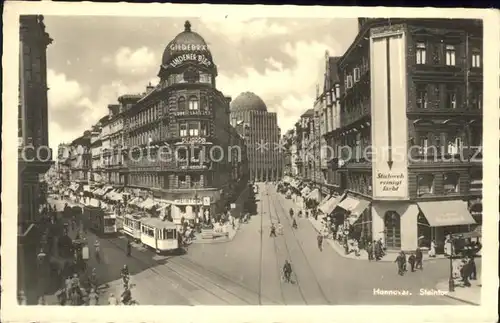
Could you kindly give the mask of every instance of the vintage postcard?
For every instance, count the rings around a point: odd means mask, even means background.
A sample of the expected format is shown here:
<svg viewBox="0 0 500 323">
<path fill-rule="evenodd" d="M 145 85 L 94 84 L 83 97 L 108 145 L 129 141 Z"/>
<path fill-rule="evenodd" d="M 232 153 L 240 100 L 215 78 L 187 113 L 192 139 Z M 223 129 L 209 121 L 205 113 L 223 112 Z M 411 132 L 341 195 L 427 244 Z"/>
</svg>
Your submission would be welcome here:
<svg viewBox="0 0 500 323">
<path fill-rule="evenodd" d="M 2 197 L 2 321 L 129 322 L 153 321 L 276 322 L 394 320 L 440 322 L 449 321 L 496 322 L 499 192 L 499 15 L 487 10 L 204 5 L 64 3 L 25 3 L 7 2 L 4 11 Z"/>
</svg>

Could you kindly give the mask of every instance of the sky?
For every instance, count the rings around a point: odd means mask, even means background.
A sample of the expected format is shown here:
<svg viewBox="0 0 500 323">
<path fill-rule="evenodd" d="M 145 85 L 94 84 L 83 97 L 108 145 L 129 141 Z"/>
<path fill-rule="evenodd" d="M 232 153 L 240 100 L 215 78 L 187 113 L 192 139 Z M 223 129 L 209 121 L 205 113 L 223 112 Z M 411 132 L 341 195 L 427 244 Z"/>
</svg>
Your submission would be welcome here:
<svg viewBox="0 0 500 323">
<path fill-rule="evenodd" d="M 142 93 L 149 82 L 156 86 L 159 80 L 157 76 L 165 47 L 177 34 L 183 31 L 185 20 L 190 20 L 193 30 L 201 35 L 207 43 L 218 70 L 217 89 L 235 99 L 241 92 L 250 91 L 261 97 L 268 107 L 268 111 L 277 113 L 279 126 L 284 133 L 293 126 L 303 112 L 313 107 L 317 83 L 322 87 L 325 64 L 325 51 L 329 51 L 330 56 L 342 56 L 357 34 L 357 19 L 318 19 L 264 18 L 246 19 L 230 18 L 222 19 L 187 17 L 113 17 L 91 16 L 55 16 L 45 15 L 46 30 L 55 41 L 47 49 L 49 117 L 49 144 L 54 150 L 60 142 L 69 142 L 81 135 L 107 113 L 107 105 L 116 103 L 118 96 L 125 94 Z"/>
</svg>

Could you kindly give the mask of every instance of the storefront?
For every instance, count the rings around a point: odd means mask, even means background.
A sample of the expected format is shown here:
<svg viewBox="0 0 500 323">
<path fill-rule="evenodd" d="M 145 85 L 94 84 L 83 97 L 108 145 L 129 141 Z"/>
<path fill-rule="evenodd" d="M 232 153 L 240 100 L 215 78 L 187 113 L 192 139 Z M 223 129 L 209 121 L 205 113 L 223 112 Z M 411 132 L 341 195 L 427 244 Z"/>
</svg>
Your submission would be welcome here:
<svg viewBox="0 0 500 323">
<path fill-rule="evenodd" d="M 215 209 L 215 204 L 210 197 L 206 197 L 202 199 L 198 198 L 182 199 L 177 199 L 172 202 L 171 210 L 172 219 L 175 224 L 181 224 L 182 217 L 183 219 L 193 225 L 198 217 L 200 222 L 208 221 L 214 213 Z"/>
<path fill-rule="evenodd" d="M 342 194 L 344 195 L 330 197 L 328 200 L 319 205 L 318 209 L 321 211 L 324 217 L 328 217 L 331 216 L 334 211 L 337 207 L 340 202 L 345 198 L 345 194 Z M 338 212 L 333 215 L 335 225 L 336 224 L 340 224 L 344 221 L 343 216 L 343 212 Z M 335 215 L 340 215 L 338 214 L 342 215 L 339 217 Z M 339 219 L 336 218 L 341 218 Z"/>
<path fill-rule="evenodd" d="M 425 247 L 430 246 L 430 241 L 435 241 L 437 246 L 437 252 L 439 253 L 443 251 L 445 237 L 449 234 L 466 233 L 471 231 L 471 225 L 475 225 L 476 222 L 470 212 L 466 201 L 458 200 L 453 200 L 449 201 L 440 201 L 418 202 L 417 204 L 419 209 L 417 226 L 419 243 L 420 246 Z"/>
<path fill-rule="evenodd" d="M 438 253 L 442 250 L 444 243 L 445 236 L 450 233 L 464 233 L 470 231 L 471 225 L 476 224 L 467 207 L 467 202 L 460 200 L 445 200 L 447 201 L 407 202 L 383 201 L 373 201 L 371 209 L 372 217 L 372 221 L 373 239 L 377 240 L 381 238 L 387 249 L 392 250 L 414 250 L 418 247 L 425 249 L 429 247 L 432 240 L 436 242 Z"/>
<path fill-rule="evenodd" d="M 338 207 L 344 210 L 344 225 L 351 228 L 351 236 L 356 239 L 361 240 L 372 240 L 372 219 L 370 207 L 371 201 L 349 194 L 338 204 Z M 337 216 L 335 220 L 339 221 L 339 216 Z"/>
</svg>

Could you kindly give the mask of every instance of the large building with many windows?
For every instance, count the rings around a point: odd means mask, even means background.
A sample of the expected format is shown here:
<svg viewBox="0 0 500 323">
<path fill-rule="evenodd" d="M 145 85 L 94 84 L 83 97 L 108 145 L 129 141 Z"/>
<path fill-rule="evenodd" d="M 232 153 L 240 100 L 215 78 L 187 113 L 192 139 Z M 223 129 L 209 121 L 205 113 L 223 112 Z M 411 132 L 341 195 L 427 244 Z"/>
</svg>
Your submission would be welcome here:
<svg viewBox="0 0 500 323">
<path fill-rule="evenodd" d="M 340 127 L 333 134 L 343 145 L 351 148 L 340 154 L 338 162 L 329 164 L 332 171 L 338 172 L 337 184 L 346 189 L 346 197 L 340 204 L 359 236 L 369 239 L 383 239 L 388 249 L 414 250 L 418 246 L 427 247 L 433 239 L 442 248 L 445 234 L 469 230 L 472 225 L 481 224 L 482 172 L 481 150 L 482 144 L 482 25 L 480 21 L 435 19 L 359 19 L 359 34 L 347 51 L 338 61 L 339 76 L 341 80 Z"/>
<path fill-rule="evenodd" d="M 251 182 L 273 181 L 281 179 L 284 165 L 282 155 L 285 151 L 278 146 L 281 139 L 281 131 L 277 123 L 277 114 L 274 112 L 268 112 L 267 107 L 263 100 L 258 96 L 251 92 L 243 92 L 231 102 L 231 113 L 230 117 L 232 126 L 245 138 L 248 150 L 248 154 L 250 177 Z"/>
<path fill-rule="evenodd" d="M 127 145 L 126 158 L 125 162 L 128 170 L 127 186 L 142 190 L 151 198 L 168 202 L 170 206 L 170 216 L 176 224 L 182 220 L 194 221 L 196 217 L 204 220 L 225 209 L 238 191 L 247 186 L 246 151 L 244 141 L 234 130 L 229 121 L 229 109 L 231 98 L 224 96 L 216 87 L 217 68 L 205 40 L 197 33 L 191 30 L 191 24 L 186 20 L 185 30 L 176 36 L 165 48 L 158 76 L 160 80 L 156 87 L 148 86 L 146 91 L 137 102 L 128 102 L 124 97 L 123 130 Z M 241 152 L 237 152 L 237 146 L 241 147 Z"/>
<path fill-rule="evenodd" d="M 36 304 L 38 296 L 43 294 L 45 286 L 41 281 L 49 279 L 49 268 L 43 264 L 37 263 L 37 256 L 40 250 L 45 247 L 47 237 L 44 225 L 40 219 L 39 209 L 41 197 L 40 175 L 46 173 L 53 164 L 52 157 L 52 152 L 48 147 L 48 127 L 47 76 L 46 55 L 47 47 L 52 41 L 45 29 L 42 15 L 26 15 L 20 17 L 19 62 L 18 147 L 18 250 L 17 258 L 18 264 L 17 284 L 19 289 L 25 292 L 29 304 Z"/>
</svg>

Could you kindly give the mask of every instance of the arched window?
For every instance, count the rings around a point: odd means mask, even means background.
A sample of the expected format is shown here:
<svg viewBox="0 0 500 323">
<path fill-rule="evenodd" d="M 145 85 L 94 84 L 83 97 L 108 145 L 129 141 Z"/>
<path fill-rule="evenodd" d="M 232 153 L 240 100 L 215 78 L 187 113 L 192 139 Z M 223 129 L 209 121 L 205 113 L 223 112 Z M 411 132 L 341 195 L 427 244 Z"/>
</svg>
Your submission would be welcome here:
<svg viewBox="0 0 500 323">
<path fill-rule="evenodd" d="M 178 110 L 181 111 L 185 111 L 186 109 L 186 101 L 184 97 L 180 97 L 178 100 Z"/>
<path fill-rule="evenodd" d="M 202 96 L 200 101 L 200 106 L 203 111 L 208 111 L 209 107 L 209 105 L 208 98 L 206 96 Z"/>
<path fill-rule="evenodd" d="M 197 97 L 193 96 L 192 95 L 189 99 L 189 110 L 191 111 L 200 109 L 199 108 L 199 102 Z"/>
<path fill-rule="evenodd" d="M 385 232 L 385 244 L 388 249 L 396 249 L 401 247 L 401 225 L 400 216 L 398 212 L 392 211 L 387 211 L 384 216 Z"/>
</svg>

